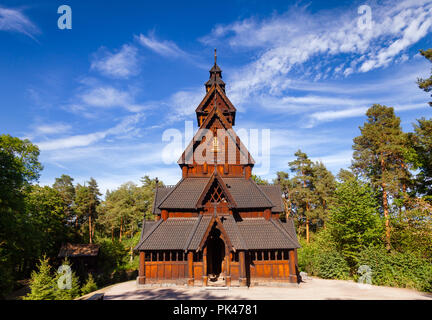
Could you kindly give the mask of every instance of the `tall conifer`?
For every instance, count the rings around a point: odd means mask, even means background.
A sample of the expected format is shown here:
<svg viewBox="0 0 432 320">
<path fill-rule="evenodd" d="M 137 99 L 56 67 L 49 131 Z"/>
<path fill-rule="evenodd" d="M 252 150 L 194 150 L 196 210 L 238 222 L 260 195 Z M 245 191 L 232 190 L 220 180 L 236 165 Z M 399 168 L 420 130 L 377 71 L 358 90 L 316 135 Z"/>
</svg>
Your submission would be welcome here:
<svg viewBox="0 0 432 320">
<path fill-rule="evenodd" d="M 376 104 L 367 110 L 367 120 L 362 128 L 360 126 L 361 135 L 355 138 L 353 147 L 354 151 L 352 167 L 354 171 L 364 178 L 368 179 L 374 188 L 380 190 L 382 202 L 382 210 L 385 218 L 386 232 L 386 247 L 390 251 L 390 239 L 391 235 L 390 216 L 390 200 L 401 191 L 401 182 L 407 175 L 407 168 L 404 164 L 404 156 L 406 153 L 406 136 L 402 131 L 399 117 L 395 116 L 393 108 Z"/>
</svg>

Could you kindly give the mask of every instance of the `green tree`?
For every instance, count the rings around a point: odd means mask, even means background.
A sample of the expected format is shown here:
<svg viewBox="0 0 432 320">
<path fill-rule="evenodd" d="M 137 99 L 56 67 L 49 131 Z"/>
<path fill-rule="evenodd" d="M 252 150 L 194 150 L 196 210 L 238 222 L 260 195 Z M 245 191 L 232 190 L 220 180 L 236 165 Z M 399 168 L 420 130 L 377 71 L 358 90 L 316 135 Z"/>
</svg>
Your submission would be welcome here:
<svg viewBox="0 0 432 320">
<path fill-rule="evenodd" d="M 280 186 L 282 193 L 282 197 L 284 205 L 284 218 L 289 217 L 292 213 L 292 190 L 294 189 L 294 185 L 292 181 L 289 177 L 289 173 L 283 171 L 279 171 L 278 173 L 277 171 L 277 177 L 278 178 L 274 179 L 274 184 L 276 184 Z"/>
<path fill-rule="evenodd" d="M 390 250 L 391 237 L 390 214 L 390 209 L 389 200 L 400 192 L 402 188 L 402 181 L 406 181 L 409 174 L 405 161 L 404 155 L 406 154 L 407 146 L 406 136 L 401 130 L 399 117 L 395 116 L 393 108 L 376 104 L 367 110 L 367 120 L 362 128 L 360 127 L 361 135 L 355 138 L 353 148 L 354 150 L 352 167 L 354 171 L 364 178 L 369 179 L 373 187 L 381 192 L 382 208 L 385 219 L 386 229 L 386 244 L 387 250 Z"/>
<path fill-rule="evenodd" d="M 314 175 L 313 164 L 306 154 L 299 150 L 295 153 L 296 159 L 290 162 L 289 161 L 290 170 L 296 174 L 292 179 L 293 185 L 292 194 L 292 198 L 296 213 L 300 219 L 305 220 L 306 230 L 306 240 L 309 244 L 309 229 L 310 219 L 313 218 L 312 214 L 313 214 L 312 210 L 317 200 L 317 198 L 314 192 Z"/>
<path fill-rule="evenodd" d="M 93 277 L 92 274 L 89 274 L 86 282 L 81 289 L 81 294 L 84 295 L 85 295 L 92 292 L 97 290 L 98 288 L 96 282 L 95 282 Z"/>
<path fill-rule="evenodd" d="M 343 183 L 343 182 L 347 181 L 351 179 L 355 179 L 356 177 L 354 173 L 352 171 L 344 169 L 340 169 L 340 170 L 337 176 L 338 180 Z"/>
<path fill-rule="evenodd" d="M 70 275 L 71 279 L 70 288 L 66 288 L 67 282 L 67 276 L 69 276 L 66 268 L 63 269 L 62 272 L 57 272 L 57 276 L 55 278 L 56 287 L 55 294 L 55 300 L 72 300 L 80 295 L 81 292 L 79 280 L 76 274 L 72 269 L 72 266 L 69 260 L 67 258 L 62 262 L 62 266 L 68 266 L 71 271 Z"/>
<path fill-rule="evenodd" d="M 143 186 L 138 186 L 131 182 L 126 183 L 122 185 L 117 189 L 106 194 L 106 199 L 98 208 L 99 215 L 98 222 L 106 231 L 110 230 L 112 241 L 114 238 L 114 231 L 118 232 L 120 242 L 126 233 L 132 237 L 135 233 L 139 231 L 139 226 L 142 221 L 144 216 L 147 218 L 152 218 L 152 207 L 154 196 L 155 181 L 146 176 L 142 180 Z"/>
<path fill-rule="evenodd" d="M 22 259 L 22 263 L 31 269 L 41 255 L 46 253 L 49 257 L 56 256 L 61 243 L 66 241 L 68 237 L 68 229 L 66 225 L 66 217 L 63 210 L 64 206 L 63 200 L 57 190 L 46 186 L 33 185 L 28 187 L 25 192 L 25 196 L 24 200 L 25 206 L 21 213 L 19 222 L 22 230 L 26 232 L 22 240 L 23 244 L 21 249 Z"/>
<path fill-rule="evenodd" d="M 432 74 L 429 78 L 425 79 L 418 78 L 417 82 L 420 88 L 426 92 L 430 92 L 432 89 Z M 420 54 L 422 55 L 431 62 L 432 62 L 432 49 L 429 49 L 425 51 L 424 50 L 420 50 Z M 429 105 L 432 106 L 432 102 L 429 102 Z"/>
<path fill-rule="evenodd" d="M 97 208 L 100 203 L 100 198 L 101 194 L 98 187 L 96 180 L 92 178 L 88 182 L 88 186 L 84 185 L 77 184 L 75 191 L 75 201 L 77 216 L 81 221 L 87 221 L 87 227 L 89 240 L 89 244 L 93 242 L 94 233 L 95 229 L 95 221 L 97 217 Z"/>
<path fill-rule="evenodd" d="M 32 272 L 30 283 L 30 288 L 31 292 L 22 299 L 26 300 L 55 300 L 55 289 L 56 285 L 55 280 L 51 272 L 51 267 L 49 264 L 49 260 L 45 255 L 40 260 L 38 266 L 37 265 L 38 270 Z"/>
<path fill-rule="evenodd" d="M 141 184 L 141 188 L 140 192 L 142 193 L 143 202 L 145 207 L 145 218 L 151 220 L 149 219 L 154 219 L 154 216 L 152 212 L 153 211 L 153 207 L 155 192 L 156 187 L 160 186 L 163 187 L 164 183 L 163 182 L 158 180 L 158 178 L 152 179 L 148 176 L 146 175 L 140 179 Z"/>
<path fill-rule="evenodd" d="M 432 119 L 428 120 L 422 118 L 417 120 L 419 123 L 414 125 L 414 133 L 410 136 L 417 156 L 417 164 L 416 166 L 419 171 L 416 178 L 416 189 L 419 196 L 424 196 L 426 200 L 432 201 L 432 131 Z"/>
<path fill-rule="evenodd" d="M 251 175 L 252 180 L 253 180 L 259 185 L 268 185 L 269 183 L 268 181 L 264 179 L 259 176 L 255 175 Z"/>
<path fill-rule="evenodd" d="M 60 178 L 56 178 L 54 183 L 52 187 L 59 192 L 63 200 L 64 204 L 64 211 L 67 217 L 69 223 L 75 222 L 76 226 L 78 226 L 78 220 L 76 216 L 73 208 L 75 199 L 75 188 L 73 184 L 74 179 L 68 175 L 63 174 Z"/>
<path fill-rule="evenodd" d="M 329 209 L 328 231 L 332 237 L 338 251 L 340 251 L 352 269 L 356 266 L 361 250 L 370 245 L 375 245 L 382 242 L 383 229 L 383 225 L 379 216 L 379 206 L 373 191 L 371 187 L 355 178 L 351 177 L 343 182 L 338 184 L 335 193 L 335 197 Z"/>
<path fill-rule="evenodd" d="M 13 280 L 24 268 L 23 262 L 25 258 L 23 254 L 28 243 L 26 237 L 31 231 L 31 225 L 25 221 L 24 206 L 24 195 L 23 191 L 32 183 L 36 181 L 39 177 L 42 166 L 38 161 L 39 151 L 38 147 L 34 145 L 27 139 L 23 140 L 9 135 L 0 135 L 0 262 L 0 297 L 3 296 L 12 289 Z"/>
<path fill-rule="evenodd" d="M 317 197 L 318 202 L 315 208 L 315 216 L 321 219 L 324 224 L 327 219 L 327 214 L 328 208 L 331 203 L 333 199 L 336 187 L 336 182 L 335 178 L 331 172 L 326 168 L 322 162 L 318 162 L 314 165 L 313 169 L 315 193 Z"/>
</svg>

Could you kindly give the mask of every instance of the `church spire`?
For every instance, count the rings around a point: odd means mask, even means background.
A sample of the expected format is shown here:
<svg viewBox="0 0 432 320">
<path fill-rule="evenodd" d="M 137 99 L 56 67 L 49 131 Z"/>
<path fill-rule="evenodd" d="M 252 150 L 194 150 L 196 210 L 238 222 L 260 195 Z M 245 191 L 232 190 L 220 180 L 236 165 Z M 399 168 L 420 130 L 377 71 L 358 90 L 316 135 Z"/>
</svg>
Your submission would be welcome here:
<svg viewBox="0 0 432 320">
<path fill-rule="evenodd" d="M 217 65 L 217 50 L 215 47 L 214 51 L 214 55 L 215 65 Z"/>
<path fill-rule="evenodd" d="M 215 48 L 214 53 L 214 65 L 210 70 L 210 79 L 205 83 L 206 91 L 207 92 L 209 91 L 211 87 L 215 84 L 219 85 L 224 92 L 225 90 L 225 84 L 223 80 L 222 79 L 222 71 L 218 65 L 217 64 L 217 52 Z"/>
</svg>

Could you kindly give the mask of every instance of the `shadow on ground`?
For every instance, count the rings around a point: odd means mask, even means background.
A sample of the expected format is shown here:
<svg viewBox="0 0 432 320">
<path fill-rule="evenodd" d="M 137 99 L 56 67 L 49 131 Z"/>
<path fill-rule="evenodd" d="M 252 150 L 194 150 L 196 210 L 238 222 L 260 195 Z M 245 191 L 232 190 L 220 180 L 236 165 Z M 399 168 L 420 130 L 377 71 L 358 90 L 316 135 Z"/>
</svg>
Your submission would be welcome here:
<svg viewBox="0 0 432 320">
<path fill-rule="evenodd" d="M 231 295 L 231 293 L 228 298 L 223 295 L 215 295 L 210 291 L 204 290 L 194 291 L 190 294 L 183 291 L 170 288 L 163 288 L 165 289 L 152 290 L 140 289 L 117 294 L 113 292 L 105 294 L 104 299 L 107 300 L 115 299 L 116 300 L 189 300 L 193 299 L 202 300 L 216 300 L 235 299 L 244 300 L 244 297 Z"/>
</svg>

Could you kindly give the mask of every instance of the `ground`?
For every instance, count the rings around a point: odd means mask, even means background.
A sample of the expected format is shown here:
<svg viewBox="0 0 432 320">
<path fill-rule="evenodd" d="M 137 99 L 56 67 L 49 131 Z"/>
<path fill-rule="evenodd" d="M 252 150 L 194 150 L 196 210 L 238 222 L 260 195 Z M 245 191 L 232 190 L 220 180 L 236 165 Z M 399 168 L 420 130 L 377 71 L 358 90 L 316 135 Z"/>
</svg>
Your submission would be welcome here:
<svg viewBox="0 0 432 320">
<path fill-rule="evenodd" d="M 315 278 L 308 278 L 302 284 L 288 287 L 258 287 L 244 288 L 234 287 L 227 289 L 208 289 L 201 287 L 171 286 L 137 288 L 136 281 L 131 281 L 117 284 L 98 291 L 105 293 L 104 299 L 109 300 L 175 299 L 182 299 L 186 300 L 193 299 L 210 299 L 214 300 L 223 299 L 237 299 L 244 300 L 248 299 L 257 300 L 365 300 L 432 300 L 432 294 L 429 294 L 408 289 L 395 288 L 376 286 L 370 286 L 369 288 L 361 287 L 356 283 L 351 281 L 331 280 L 327 280 Z"/>
</svg>

